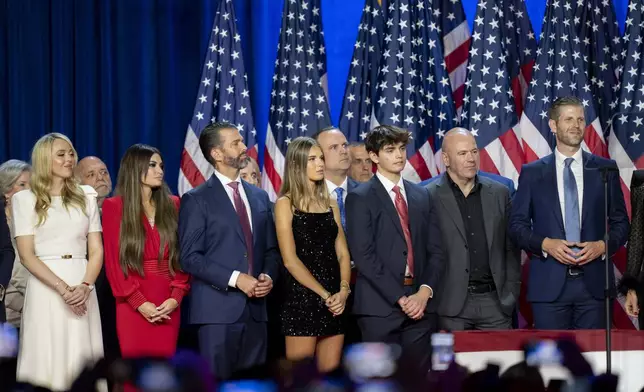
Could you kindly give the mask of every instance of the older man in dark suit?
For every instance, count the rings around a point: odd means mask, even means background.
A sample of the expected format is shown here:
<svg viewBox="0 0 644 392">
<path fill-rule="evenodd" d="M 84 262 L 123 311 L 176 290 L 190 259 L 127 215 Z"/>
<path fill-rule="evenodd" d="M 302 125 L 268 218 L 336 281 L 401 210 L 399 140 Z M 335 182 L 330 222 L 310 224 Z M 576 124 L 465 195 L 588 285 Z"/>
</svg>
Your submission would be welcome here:
<svg viewBox="0 0 644 392">
<path fill-rule="evenodd" d="M 442 148 L 443 161 L 447 169 L 446 173 L 427 186 L 432 196 L 442 208 L 437 208 L 440 219 L 442 238 L 448 261 L 438 309 L 440 327 L 449 330 L 488 329 L 511 329 L 512 314 L 519 295 L 520 283 L 520 253 L 509 238 L 507 228 L 511 205 L 508 187 L 492 179 L 479 175 L 479 153 L 474 136 L 466 129 L 456 128 L 449 131 L 444 138 Z"/>
</svg>

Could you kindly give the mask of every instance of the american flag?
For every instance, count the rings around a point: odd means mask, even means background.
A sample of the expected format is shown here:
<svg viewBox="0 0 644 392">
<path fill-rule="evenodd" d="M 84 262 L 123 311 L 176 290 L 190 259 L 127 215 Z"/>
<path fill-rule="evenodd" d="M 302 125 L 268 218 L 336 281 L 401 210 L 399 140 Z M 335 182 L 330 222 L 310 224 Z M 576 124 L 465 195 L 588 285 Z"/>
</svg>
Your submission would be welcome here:
<svg viewBox="0 0 644 392">
<path fill-rule="evenodd" d="M 515 109 L 518 117 L 521 117 L 527 96 L 528 86 L 532 79 L 532 72 L 536 57 L 537 43 L 530 20 L 526 11 L 526 6 L 524 0 L 507 0 L 502 2 L 502 28 L 506 51 L 506 62 L 511 80 L 512 87 L 514 98 Z"/>
<path fill-rule="evenodd" d="M 362 140 L 371 128 L 371 120 L 373 112 L 373 104 L 376 97 L 378 67 L 381 51 L 384 21 L 383 16 L 383 10 L 377 0 L 367 0 L 362 15 L 361 21 L 358 28 L 358 36 L 354 48 L 353 56 L 346 87 L 339 124 L 339 128 L 344 132 L 350 142 Z"/>
<path fill-rule="evenodd" d="M 461 0 L 432 0 L 434 18 L 439 28 L 441 38 L 443 47 L 443 54 L 452 89 L 453 101 L 457 111 L 460 115 L 465 91 L 465 83 L 467 75 L 467 64 L 470 45 L 470 31 Z"/>
<path fill-rule="evenodd" d="M 548 125 L 548 110 L 556 98 L 563 96 L 576 96 L 583 102 L 587 127 L 582 147 L 597 155 L 606 156 L 607 152 L 601 125 L 595 110 L 590 84 L 587 79 L 583 57 L 583 50 L 574 25 L 573 8 L 569 0 L 548 0 L 547 9 L 543 23 L 536 63 L 534 67 L 525 109 L 520 122 L 520 130 L 524 143 L 524 150 L 528 161 L 540 158 L 550 154 L 555 144 L 555 138 Z"/>
<path fill-rule="evenodd" d="M 237 125 L 244 138 L 250 156 L 257 158 L 256 133 L 254 128 L 246 74 L 244 68 L 240 38 L 237 29 L 232 0 L 221 0 L 215 17 L 208 50 L 203 68 L 196 102 L 192 118 L 188 128 L 181 160 L 178 184 L 178 190 L 181 195 L 202 183 L 213 173 L 213 169 L 201 152 L 198 141 L 201 132 L 205 126 L 216 121 L 225 121 Z"/>
<path fill-rule="evenodd" d="M 506 43 L 504 35 L 503 3 L 507 0 L 480 0 L 476 15 L 469 60 L 467 86 L 461 119 L 464 127 L 469 129 L 476 137 L 478 146 L 480 150 L 481 170 L 499 174 L 517 181 L 523 160 L 523 152 L 517 127 L 519 121 L 515 111 L 514 97 L 508 70 Z"/>
<path fill-rule="evenodd" d="M 276 199 L 282 184 L 284 160 L 287 147 L 291 140 L 299 136 L 309 136 L 331 124 L 324 84 L 326 77 L 326 60 L 320 10 L 320 0 L 285 0 L 271 95 L 271 100 L 264 158 L 264 169 L 262 175 L 262 186 L 268 193 L 272 200 Z"/>
<path fill-rule="evenodd" d="M 454 106 L 452 101 L 449 77 L 443 60 L 439 29 L 431 14 L 431 4 L 426 0 L 393 0 L 388 2 L 388 7 L 382 56 L 379 66 L 377 99 L 374 110 L 377 123 L 394 125 L 410 130 L 412 137 L 412 142 L 408 148 L 408 163 L 402 175 L 409 180 L 417 182 L 438 174 L 442 161 L 435 156 L 441 148 L 442 137 L 452 127 L 454 116 Z"/>
<path fill-rule="evenodd" d="M 578 0 L 576 14 L 574 20 L 582 45 L 588 76 L 591 83 L 592 94 L 595 98 L 596 107 L 603 129 L 607 130 L 614 110 L 617 104 L 616 98 L 619 87 L 619 75 L 622 61 L 621 52 L 621 37 L 612 3 L 608 0 Z"/>
<path fill-rule="evenodd" d="M 644 168 L 644 147 L 642 140 L 644 125 L 644 60 L 642 56 L 644 49 L 644 2 L 632 0 L 630 4 L 625 24 L 625 32 L 623 40 L 624 49 L 627 55 L 624 57 L 623 70 L 621 74 L 621 87 L 617 95 L 618 99 L 608 138 L 609 155 L 618 165 L 627 207 L 630 211 L 630 186 L 633 170 Z M 616 259 L 615 277 L 620 279 L 626 263 L 620 263 Z M 619 316 L 626 317 L 615 311 L 615 325 L 620 321 Z M 631 321 L 637 324 L 637 319 Z"/>
</svg>

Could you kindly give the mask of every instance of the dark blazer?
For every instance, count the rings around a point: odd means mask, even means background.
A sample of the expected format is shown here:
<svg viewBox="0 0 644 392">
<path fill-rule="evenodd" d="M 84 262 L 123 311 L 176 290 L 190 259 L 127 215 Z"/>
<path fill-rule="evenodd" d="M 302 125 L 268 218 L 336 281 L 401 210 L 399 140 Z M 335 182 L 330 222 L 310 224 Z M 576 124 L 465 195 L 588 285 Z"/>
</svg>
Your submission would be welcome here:
<svg viewBox="0 0 644 392">
<path fill-rule="evenodd" d="M 388 193 L 378 178 L 374 176 L 370 181 L 360 185 L 347 195 L 347 226 L 349 246 L 358 272 L 356 284 L 353 312 L 358 315 L 385 317 L 389 316 L 397 305 L 398 299 L 405 295 L 404 284 L 407 255 L 407 247 L 397 211 Z M 439 234 L 440 229 L 437 213 L 427 190 L 404 180 L 404 185 L 407 199 L 414 256 L 415 291 L 423 284 L 429 285 L 437 294 L 440 289 L 440 283 L 445 266 L 444 257 Z M 426 312 L 436 311 L 435 300 L 429 300 Z"/>
<path fill-rule="evenodd" d="M 5 290 L 10 282 L 15 256 L 15 252 L 12 244 L 10 231 L 7 223 L 5 211 L 4 197 L 0 197 L 0 284 Z M 0 322 L 6 321 L 6 316 L 3 297 L 0 297 Z"/>
<path fill-rule="evenodd" d="M 209 180 L 183 195 L 181 203 L 179 220 L 180 263 L 183 270 L 193 276 L 188 321 L 193 324 L 228 324 L 237 322 L 248 303 L 253 318 L 258 321 L 267 321 L 265 299 L 248 299 L 244 293 L 237 289 L 228 287 L 228 282 L 234 269 L 242 272 L 247 271 L 246 248 L 240 222 L 235 210 L 222 184 L 216 176 L 212 175 Z M 262 273 L 267 273 L 276 282 L 278 275 L 279 255 L 270 201 L 266 192 L 241 180 L 250 205 L 254 246 L 253 273 L 255 277 Z"/>
<path fill-rule="evenodd" d="M 544 238 L 566 239 L 557 186 L 555 155 L 551 154 L 539 160 L 523 166 L 519 180 L 519 186 L 512 204 L 512 212 L 510 222 L 510 235 L 520 248 L 532 253 L 529 273 L 528 302 L 554 302 L 561 292 L 565 283 L 567 267 L 550 256 L 544 258 L 541 246 Z M 583 201 L 581 219 L 581 242 L 602 240 L 604 236 L 605 224 L 603 216 L 604 206 L 604 188 L 599 167 L 617 167 L 614 161 L 583 152 Z M 611 256 L 626 242 L 629 230 L 629 223 L 618 173 L 611 171 L 608 175 L 609 207 L 609 239 L 607 245 Z M 604 299 L 604 265 L 601 258 L 584 265 L 584 281 L 589 292 L 595 299 Z M 610 268 L 610 282 L 614 282 L 613 269 Z"/>
<path fill-rule="evenodd" d="M 348 193 L 352 191 L 360 185 L 361 184 L 350 177 L 347 177 L 347 191 Z"/>
<path fill-rule="evenodd" d="M 488 247 L 490 267 L 502 310 L 508 315 L 512 315 L 520 290 L 520 271 L 521 267 L 520 250 L 513 245 L 507 229 L 511 208 L 511 203 L 508 188 L 500 183 L 480 175 L 477 180 L 481 183 L 481 201 Z M 438 297 L 438 314 L 442 316 L 453 317 L 459 314 L 465 303 L 469 278 L 470 259 L 462 216 L 447 176 L 443 175 L 426 186 L 436 204 L 441 226 L 441 234 L 447 261 L 446 271 L 443 280 L 443 289 Z"/>
<path fill-rule="evenodd" d="M 480 178 L 481 177 L 485 177 L 491 179 L 500 183 L 506 186 L 509 191 L 509 196 L 511 200 L 514 196 L 516 191 L 515 185 L 513 180 L 509 178 L 495 174 L 481 171 L 479 170 L 478 174 Z M 425 187 L 437 180 L 444 177 L 446 175 L 443 173 L 438 176 L 433 177 L 420 183 L 420 185 Z"/>
<path fill-rule="evenodd" d="M 642 267 L 644 259 L 644 170 L 637 170 L 633 172 L 630 189 L 631 203 L 631 224 L 627 248 L 627 261 L 626 270 L 619 284 L 619 291 L 624 295 L 630 290 L 636 290 L 639 304 L 644 301 L 644 271 Z M 639 325 L 640 330 L 644 329 L 644 312 L 640 312 L 639 317 Z"/>
</svg>

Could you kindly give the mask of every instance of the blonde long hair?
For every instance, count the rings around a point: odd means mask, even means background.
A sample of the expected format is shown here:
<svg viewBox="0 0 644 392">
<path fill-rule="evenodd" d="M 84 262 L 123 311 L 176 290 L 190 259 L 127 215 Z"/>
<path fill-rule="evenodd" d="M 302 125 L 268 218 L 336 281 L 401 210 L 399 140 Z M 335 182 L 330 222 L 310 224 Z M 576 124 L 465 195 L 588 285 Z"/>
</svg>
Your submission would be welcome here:
<svg viewBox="0 0 644 392">
<path fill-rule="evenodd" d="M 55 140 L 60 139 L 66 141 L 71 147 L 74 153 L 74 167 L 78 161 L 77 154 L 69 138 L 62 134 L 58 133 L 50 133 L 40 138 L 33 147 L 31 159 L 32 165 L 32 173 L 30 181 L 31 189 L 36 198 L 35 208 L 38 218 L 38 226 L 42 225 L 46 221 L 49 207 L 51 206 L 51 196 L 49 192 L 52 184 L 53 174 L 52 175 L 53 144 Z M 63 205 L 67 210 L 71 206 L 75 206 L 81 209 L 86 216 L 87 214 L 86 201 L 84 193 L 76 178 L 73 175 L 65 179 L 61 193 Z"/>
<path fill-rule="evenodd" d="M 290 200 L 293 207 L 302 211 L 307 212 L 312 204 L 316 204 L 327 210 L 330 206 L 330 199 L 326 184 L 324 179 L 317 181 L 312 188 L 309 184 L 309 179 L 307 175 L 307 170 L 309 154 L 312 147 L 320 147 L 318 143 L 313 138 L 307 137 L 296 137 L 289 145 L 286 154 L 286 160 L 284 170 L 284 180 L 280 192 L 280 196 L 287 196 Z"/>
</svg>

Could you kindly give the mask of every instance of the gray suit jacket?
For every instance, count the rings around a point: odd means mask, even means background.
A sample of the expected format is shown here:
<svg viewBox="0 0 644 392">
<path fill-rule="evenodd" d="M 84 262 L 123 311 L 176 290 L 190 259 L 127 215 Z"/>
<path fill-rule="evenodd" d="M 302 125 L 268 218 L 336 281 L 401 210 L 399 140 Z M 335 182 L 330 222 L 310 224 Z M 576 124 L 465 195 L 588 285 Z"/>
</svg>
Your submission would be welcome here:
<svg viewBox="0 0 644 392">
<path fill-rule="evenodd" d="M 481 186 L 481 198 L 489 255 L 490 266 L 502 310 L 508 315 L 512 315 L 520 290 L 520 251 L 511 241 L 507 230 L 511 207 L 508 188 L 500 183 L 482 176 L 477 176 Z M 430 183 L 427 187 L 437 207 L 447 262 L 446 270 L 443 276 L 442 291 L 434 297 L 439 301 L 438 314 L 442 316 L 453 317 L 459 314 L 465 303 L 469 278 L 470 259 L 461 214 L 455 197 L 446 176 L 442 176 L 439 180 Z"/>
</svg>

